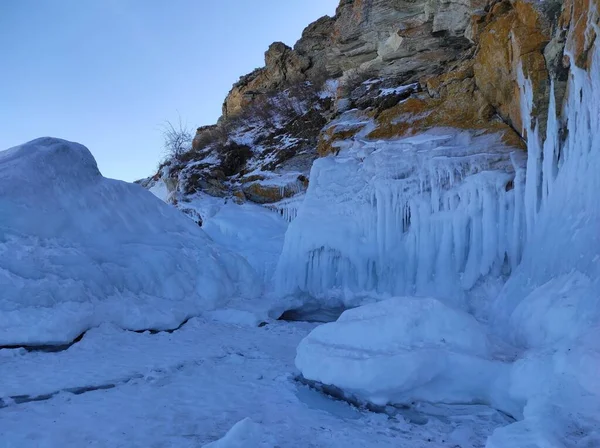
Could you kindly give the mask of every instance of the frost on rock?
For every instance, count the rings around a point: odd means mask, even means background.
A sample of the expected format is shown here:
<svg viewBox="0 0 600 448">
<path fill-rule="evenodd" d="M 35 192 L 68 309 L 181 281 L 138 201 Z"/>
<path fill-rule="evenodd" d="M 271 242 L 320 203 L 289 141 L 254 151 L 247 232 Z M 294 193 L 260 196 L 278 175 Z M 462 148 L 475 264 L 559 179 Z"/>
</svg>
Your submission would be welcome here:
<svg viewBox="0 0 600 448">
<path fill-rule="evenodd" d="M 502 360 L 504 354 L 502 348 L 471 315 L 451 308 L 434 299 L 405 297 L 388 300 L 347 311 L 336 322 L 317 327 L 298 347 L 296 365 L 305 378 L 338 387 L 358 398 L 377 405 L 396 404 L 410 404 L 414 401 L 445 403 L 486 403 L 510 413 L 518 412 L 518 407 L 507 400 L 504 390 L 508 377 L 509 365 Z"/>
<path fill-rule="evenodd" d="M 52 138 L 42 138 L 0 153 L 0 346 L 54 344 L 69 342 L 89 328 L 109 322 L 131 330 L 175 328 L 188 317 L 214 307 L 242 292 L 250 296 L 257 293 L 255 273 L 242 258 L 218 247 L 197 225 L 173 208 L 165 204 L 140 186 L 103 178 L 91 153 L 82 145 Z"/>
<path fill-rule="evenodd" d="M 296 218 L 290 225 L 276 274 L 276 287 L 281 294 L 305 294 L 325 300 L 333 298 L 352 305 L 357 297 L 379 295 L 431 295 L 451 300 L 459 307 L 465 306 L 464 293 L 486 276 L 507 274 L 520 262 L 524 221 L 522 199 L 524 158 L 503 145 L 496 135 L 481 135 L 449 129 L 438 129 L 423 134 L 394 141 L 366 141 L 358 137 L 353 145 L 341 151 L 338 156 L 319 159 L 313 165 L 309 188 Z"/>
</svg>

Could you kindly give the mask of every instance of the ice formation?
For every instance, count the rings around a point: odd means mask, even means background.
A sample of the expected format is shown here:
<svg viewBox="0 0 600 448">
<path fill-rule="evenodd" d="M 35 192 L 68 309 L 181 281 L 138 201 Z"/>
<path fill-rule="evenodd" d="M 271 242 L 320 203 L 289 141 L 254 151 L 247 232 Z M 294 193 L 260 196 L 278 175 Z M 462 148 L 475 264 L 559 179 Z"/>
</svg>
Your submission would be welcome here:
<svg viewBox="0 0 600 448">
<path fill-rule="evenodd" d="M 208 217 L 203 225 L 204 231 L 216 242 L 226 248 L 243 256 L 259 275 L 264 284 L 270 281 L 276 266 L 278 258 L 282 248 L 284 234 L 287 228 L 287 223 L 276 214 L 262 206 L 247 203 L 240 205 L 228 201 L 212 216 Z M 191 204 L 197 204 L 196 200 Z"/>
<path fill-rule="evenodd" d="M 496 135 L 475 135 L 469 132 L 446 129 L 440 129 L 395 141 L 359 141 L 335 157 L 322 158 L 315 162 L 311 174 L 311 183 L 297 217 L 289 226 L 276 275 L 276 285 L 279 292 L 285 294 L 307 293 L 316 298 L 334 297 L 350 304 L 356 297 L 378 295 L 433 295 L 453 300 L 457 306 L 464 307 L 463 293 L 488 274 L 499 276 L 510 272 L 520 261 L 524 220 L 521 191 L 524 178 L 524 157 L 505 147 Z"/>
<path fill-rule="evenodd" d="M 502 361 L 502 347 L 472 315 L 451 308 L 434 299 L 409 297 L 391 299 L 347 311 L 335 322 L 318 327 L 300 343 L 297 351 L 296 364 L 306 378 L 326 384 L 333 384 L 356 397 L 382 406 L 389 403 L 409 405 L 415 401 L 451 403 L 491 403 L 500 409 L 510 413 L 518 412 L 518 407 L 508 400 L 504 388 L 508 380 L 509 364 Z"/>
<path fill-rule="evenodd" d="M 291 198 L 285 199 L 276 203 L 266 205 L 266 207 L 278 213 L 282 216 L 285 221 L 289 223 L 296 219 L 300 205 L 301 205 L 304 199 L 304 194 L 297 194 Z"/>
<path fill-rule="evenodd" d="M 256 274 L 242 258 L 217 245 L 195 224 L 178 211 L 162 202 L 140 186 L 103 178 L 90 152 L 84 146 L 58 139 L 42 138 L 0 153 L 0 345 L 37 345 L 69 342 L 85 330 L 104 322 L 111 322 L 127 329 L 167 329 L 176 327 L 187 318 L 223 303 L 229 297 L 258 294 Z"/>
<path fill-rule="evenodd" d="M 407 222 L 386 215 L 401 208 L 392 201 L 380 208 L 381 194 L 375 203 L 369 184 L 377 191 L 378 176 L 360 176 L 360 185 L 317 220 L 316 201 L 332 200 L 338 184 L 350 189 L 355 180 L 344 185 L 344 176 L 334 173 L 367 172 L 368 156 L 362 168 L 350 155 L 340 160 L 326 159 L 313 169 L 314 182 L 286 243 L 287 257 L 298 261 L 310 257 L 288 287 L 320 293 L 333 286 L 360 288 L 377 278 L 393 292 L 395 276 L 379 276 L 382 244 L 388 260 L 397 254 L 398 266 L 414 266 L 416 292 L 420 292 L 419 274 L 429 281 L 451 286 L 451 276 L 461 273 L 462 287 L 469 287 L 477 277 L 492 271 L 506 254 L 512 273 L 490 308 L 488 326 L 485 330 L 456 308 L 457 301 L 433 302 L 429 299 L 395 299 L 345 312 L 339 321 L 314 330 L 299 346 L 296 364 L 307 378 L 338 386 L 362 398 L 380 403 L 403 402 L 415 399 L 437 402 L 486 402 L 509 413 L 519 421 L 496 430 L 487 441 L 486 448 L 600 447 L 600 198 L 600 46 L 591 49 L 589 72 L 571 64 L 567 101 L 559 121 L 555 99 L 551 98 L 545 140 L 539 134 L 540 127 L 531 113 L 533 106 L 531 84 L 520 74 L 524 123 L 528 135 L 527 176 L 518 167 L 514 190 L 495 188 L 496 196 L 487 192 L 509 179 L 502 171 L 474 173 L 442 192 L 432 187 L 423 197 L 433 204 L 416 234 L 427 236 L 429 244 L 407 252 L 407 239 L 398 238 Z M 446 217 L 437 202 L 460 188 L 471 188 L 482 201 L 467 201 L 471 208 L 453 207 Z M 329 245 L 295 226 L 308 216 L 316 229 L 323 225 L 333 243 Z M 459 219 L 468 220 L 470 239 L 438 239 L 438 235 L 452 234 Z M 360 243 L 377 242 L 379 254 L 360 253 Z M 591 10 L 588 23 L 599 33 L 597 11 Z M 419 213 L 411 202 L 409 234 Z M 471 276 L 468 267 L 473 256 L 479 269 Z M 391 168 L 397 163 L 390 152 L 383 158 Z M 472 181 L 483 173 L 488 179 L 484 184 Z M 279 266 L 293 272 L 288 258 Z M 434 253 L 448 265 L 433 263 Z M 388 247 L 384 243 L 391 234 L 395 239 Z M 320 278 L 314 271 L 318 268 L 327 273 Z M 494 340 L 497 350 L 486 350 Z"/>
<path fill-rule="evenodd" d="M 499 448 L 509 446 L 600 446 L 600 290 L 600 176 L 600 49 L 597 44 L 590 52 L 591 65 L 588 73 L 572 64 L 563 123 L 556 119 L 554 98 L 551 103 L 546 139 L 542 146 L 537 139 L 529 139 L 529 157 L 536 169 L 527 175 L 531 193 L 526 199 L 526 205 L 534 222 L 521 264 L 511 277 L 495 303 L 496 329 L 524 351 L 522 357 L 512 369 L 510 393 L 514 399 L 526 402 L 523 421 L 496 431 L 488 443 L 488 448 Z M 598 11 L 591 10 L 588 23 L 598 32 Z M 558 138 L 559 129 L 564 126 L 566 137 L 562 143 Z M 527 94 L 529 84 L 523 83 L 523 90 Z M 573 62 L 575 57 L 567 50 L 567 54 Z"/>
</svg>

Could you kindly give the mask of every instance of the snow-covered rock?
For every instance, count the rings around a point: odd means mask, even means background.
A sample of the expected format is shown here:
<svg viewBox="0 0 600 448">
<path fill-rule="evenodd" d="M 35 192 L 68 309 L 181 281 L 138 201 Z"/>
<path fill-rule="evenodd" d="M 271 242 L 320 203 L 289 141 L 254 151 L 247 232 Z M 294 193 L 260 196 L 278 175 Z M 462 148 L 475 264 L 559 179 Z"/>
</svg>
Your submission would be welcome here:
<svg viewBox="0 0 600 448">
<path fill-rule="evenodd" d="M 518 412 L 518 406 L 509 402 L 503 389 L 507 382 L 510 364 L 501 361 L 502 348 L 471 315 L 451 308 L 434 299 L 405 297 L 392 299 L 346 311 L 336 322 L 317 327 L 298 347 L 296 365 L 306 379 L 335 386 L 362 400 L 379 405 L 394 404 L 409 404 L 415 401 L 451 403 L 489 403 L 509 413 Z"/>
<path fill-rule="evenodd" d="M 218 246 L 194 223 L 178 211 L 162 202 L 140 186 L 103 178 L 91 153 L 82 145 L 52 138 L 41 138 L 0 153 L 0 345 L 32 345 L 66 343 L 91 327 L 108 322 L 133 330 L 174 328 L 189 317 L 240 295 L 251 296 L 258 293 L 255 273 L 242 258 Z"/>
</svg>

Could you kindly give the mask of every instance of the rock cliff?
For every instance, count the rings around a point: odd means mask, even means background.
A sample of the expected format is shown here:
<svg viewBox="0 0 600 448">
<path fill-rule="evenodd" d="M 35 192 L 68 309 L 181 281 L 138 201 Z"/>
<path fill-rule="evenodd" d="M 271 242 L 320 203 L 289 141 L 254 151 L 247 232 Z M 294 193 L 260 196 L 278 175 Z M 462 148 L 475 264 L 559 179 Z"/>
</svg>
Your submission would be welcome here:
<svg viewBox="0 0 600 448">
<path fill-rule="evenodd" d="M 218 124 L 199 128 L 191 151 L 178 159 L 167 160 L 154 178 L 143 181 L 150 188 L 162 181 L 168 186 L 170 202 L 178 203 L 203 192 L 214 196 L 274 205 L 306 190 L 311 165 L 316 157 L 338 152 L 356 138 L 391 139 L 437 127 L 451 127 L 480 133 L 499 134 L 506 145 L 522 150 L 527 133 L 519 91 L 519 81 L 525 78 L 532 82 L 533 111 L 542 136 L 546 121 L 548 100 L 553 84 L 557 103 L 561 104 L 565 95 L 569 63 L 585 68 L 589 64 L 588 53 L 597 35 L 588 31 L 589 8 L 598 7 L 597 0 L 415 0 L 341 0 L 334 17 L 324 17 L 309 25 L 293 48 L 277 41 L 265 52 L 265 66 L 241 77 L 226 97 Z M 565 45 L 570 34 L 568 53 L 572 58 L 564 57 Z M 354 124 L 349 127 L 346 114 L 351 114 Z"/>
</svg>

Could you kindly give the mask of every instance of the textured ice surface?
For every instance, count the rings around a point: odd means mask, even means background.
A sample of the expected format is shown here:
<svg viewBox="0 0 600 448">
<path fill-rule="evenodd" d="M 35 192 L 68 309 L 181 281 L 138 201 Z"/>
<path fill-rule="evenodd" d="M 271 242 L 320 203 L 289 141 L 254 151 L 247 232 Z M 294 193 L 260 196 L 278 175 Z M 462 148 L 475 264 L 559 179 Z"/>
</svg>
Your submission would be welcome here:
<svg viewBox="0 0 600 448">
<path fill-rule="evenodd" d="M 326 384 L 334 385 L 359 398 L 378 405 L 391 403 L 408 405 L 416 401 L 444 403 L 489 403 L 509 413 L 518 413 L 518 407 L 507 400 L 505 391 L 510 365 L 501 359 L 507 356 L 495 340 L 487 334 L 487 330 L 469 314 L 451 308 L 434 299 L 405 297 L 392 299 L 346 311 L 336 322 L 320 326 L 301 342 L 297 350 L 296 365 L 306 378 Z"/>
<path fill-rule="evenodd" d="M 207 219 L 203 226 L 204 231 L 216 242 L 222 246 L 243 256 L 256 271 L 264 282 L 270 281 L 276 266 L 277 261 L 282 249 L 284 235 L 287 228 L 287 222 L 276 213 L 260 205 L 248 204 L 237 205 L 231 201 L 224 205 L 211 217 Z"/>
<path fill-rule="evenodd" d="M 445 298 L 459 307 L 465 307 L 464 292 L 488 275 L 497 276 L 508 273 L 520 260 L 522 245 L 521 237 L 523 221 L 521 188 L 523 161 L 519 154 L 513 154 L 493 135 L 476 136 L 471 133 L 454 130 L 440 129 L 396 141 L 357 141 L 338 155 L 317 160 L 312 169 L 310 186 L 296 218 L 290 225 L 276 274 L 277 291 L 282 295 L 303 293 L 326 300 L 341 300 L 348 304 L 356 303 L 355 297 L 378 295 L 432 295 Z"/>
<path fill-rule="evenodd" d="M 511 372 L 511 395 L 526 402 L 523 421 L 495 432 L 488 443 L 488 448 L 565 446 L 569 447 L 600 446 L 600 231 L 600 98 L 600 48 L 596 45 L 591 51 L 591 67 L 588 73 L 571 64 L 568 99 L 565 108 L 566 139 L 562 144 L 558 138 L 560 123 L 555 119 L 555 106 L 552 101 L 545 143 L 541 144 L 535 131 L 529 141 L 526 210 L 530 225 L 528 242 L 521 263 L 496 301 L 493 313 L 497 330 L 522 348 L 523 355 Z M 531 85 L 522 79 L 524 96 L 529 96 Z M 592 6 L 589 23 L 597 22 L 598 14 Z"/>
<path fill-rule="evenodd" d="M 81 145 L 57 139 L 42 138 L 0 153 L 0 345 L 33 345 L 69 342 L 87 329 L 109 321 L 129 330 L 175 328 L 188 317 L 217 306 L 232 297 L 251 296 L 260 293 L 254 271 L 242 258 L 217 245 L 195 224 L 178 211 L 162 202 L 140 186 L 103 178 L 90 152 Z"/>
<path fill-rule="evenodd" d="M 492 409 L 483 407 L 463 407 L 417 425 L 399 416 L 394 418 L 357 409 L 314 392 L 312 400 L 308 395 L 312 392 L 294 381 L 294 350 L 298 343 L 315 325 L 303 323 L 274 322 L 263 328 L 226 324 L 202 318 L 195 318 L 173 333 L 137 334 L 106 325 L 88 332 L 80 342 L 60 353 L 28 353 L 24 350 L 0 350 L 0 447 L 158 447 L 197 448 L 224 438 L 231 442 L 256 435 L 244 448 L 260 447 L 255 441 L 275 439 L 278 446 L 288 448 L 324 447 L 355 448 L 373 447 L 386 448 L 456 448 L 456 437 L 463 437 L 469 448 L 482 447 L 487 433 L 506 422 L 504 418 Z M 230 429 L 249 417 L 256 425 L 245 423 L 231 434 Z M 22 402 L 26 397 L 41 397 L 41 401 Z M 76 396 L 73 391 L 89 390 Z"/>
</svg>

